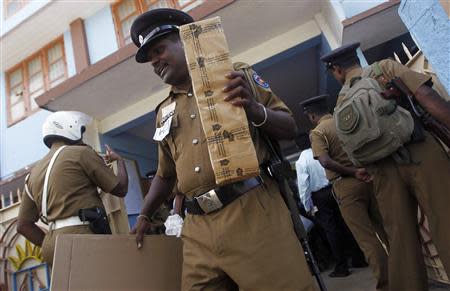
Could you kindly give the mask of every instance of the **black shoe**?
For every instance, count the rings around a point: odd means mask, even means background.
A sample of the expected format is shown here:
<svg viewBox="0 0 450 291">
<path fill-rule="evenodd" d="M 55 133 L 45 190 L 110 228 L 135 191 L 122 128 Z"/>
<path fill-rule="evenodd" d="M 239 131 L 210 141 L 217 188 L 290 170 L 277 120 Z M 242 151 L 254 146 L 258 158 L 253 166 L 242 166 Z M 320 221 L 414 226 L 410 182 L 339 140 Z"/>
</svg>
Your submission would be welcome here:
<svg viewBox="0 0 450 291">
<path fill-rule="evenodd" d="M 344 269 L 342 270 L 334 270 L 331 274 L 330 272 L 329 277 L 333 277 L 331 278 L 338 277 L 346 277 L 350 275 L 351 274 L 349 270 L 348 269 Z"/>
</svg>

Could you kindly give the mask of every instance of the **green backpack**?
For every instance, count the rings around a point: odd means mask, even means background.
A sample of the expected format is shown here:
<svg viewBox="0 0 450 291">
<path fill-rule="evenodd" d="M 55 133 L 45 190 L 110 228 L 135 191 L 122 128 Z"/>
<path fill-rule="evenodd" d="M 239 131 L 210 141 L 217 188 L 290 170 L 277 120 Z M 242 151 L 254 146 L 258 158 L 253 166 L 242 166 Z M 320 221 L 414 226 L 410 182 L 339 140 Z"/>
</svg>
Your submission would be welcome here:
<svg viewBox="0 0 450 291">
<path fill-rule="evenodd" d="M 414 126 L 414 122 L 409 112 L 396 104 L 395 100 L 388 100 L 383 98 L 380 93 L 383 91 L 377 81 L 369 76 L 373 76 L 377 77 L 382 75 L 381 67 L 376 63 L 364 69 L 360 79 L 358 78 L 349 86 L 347 85 L 342 88 L 341 92 L 344 96 L 343 100 L 336 107 L 334 111 L 334 117 L 336 125 L 338 137 L 343 144 L 343 148 L 355 166 L 363 166 L 379 160 L 388 156 L 394 153 L 406 143 L 410 141 Z"/>
</svg>

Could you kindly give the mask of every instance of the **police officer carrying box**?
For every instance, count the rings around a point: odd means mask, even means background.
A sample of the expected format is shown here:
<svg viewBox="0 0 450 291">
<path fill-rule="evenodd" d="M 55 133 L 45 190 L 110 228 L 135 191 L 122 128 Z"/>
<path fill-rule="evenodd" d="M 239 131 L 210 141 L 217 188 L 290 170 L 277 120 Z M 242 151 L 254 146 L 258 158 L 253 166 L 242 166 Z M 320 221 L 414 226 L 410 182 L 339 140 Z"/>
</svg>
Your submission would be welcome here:
<svg viewBox="0 0 450 291">
<path fill-rule="evenodd" d="M 69 111 L 61 111 L 51 114 L 45 121 L 42 128 L 44 144 L 51 149 L 47 155 L 35 165 L 25 180 L 25 187 L 19 212 L 17 231 L 36 245 L 42 247 L 42 254 L 45 261 L 51 265 L 53 261 L 54 248 L 57 236 L 61 234 L 88 234 L 93 233 L 106 234 L 111 233 L 101 199 L 98 192 L 98 187 L 107 193 L 120 197 L 124 197 L 128 190 L 128 178 L 124 160 L 107 146 L 107 150 L 103 160 L 94 150 L 82 142 L 83 133 L 91 118 L 81 112 Z M 118 176 L 104 163 L 118 161 Z M 36 223 L 39 219 L 50 227 L 46 234 Z"/>
<path fill-rule="evenodd" d="M 327 178 L 331 181 L 334 193 L 338 201 L 340 211 L 346 223 L 364 254 L 377 280 L 376 289 L 388 291 L 388 260 L 387 253 L 379 239 L 388 247 L 388 242 L 374 194 L 370 176 L 365 168 L 358 168 L 354 166 L 343 149 L 337 135 L 335 122 L 328 110 L 328 95 L 320 95 L 306 100 L 300 103 L 301 106 L 311 122 L 314 126 L 310 133 L 311 144 L 314 158 L 318 160 L 326 170 Z"/>
<path fill-rule="evenodd" d="M 419 204 L 428 218 L 432 238 L 446 271 L 450 273 L 450 234 L 447 223 L 450 219 L 450 161 L 445 151 L 429 132 L 421 130 L 421 124 L 414 122 L 410 113 L 394 101 L 384 99 L 382 94 L 391 80 L 398 76 L 412 93 L 416 93 L 414 102 L 418 103 L 437 119 L 445 123 L 449 116 L 448 106 L 430 86 L 430 77 L 413 71 L 397 62 L 387 59 L 375 63 L 365 68 L 361 68 L 356 51 L 360 43 L 345 45 L 320 58 L 331 73 L 343 86 L 339 94 L 334 114 L 338 134 L 344 149 L 354 164 L 365 166 L 373 177 L 374 190 L 390 245 L 389 262 L 389 290 L 428 290 L 427 276 L 418 233 L 417 211 Z"/>
<path fill-rule="evenodd" d="M 179 191 L 187 197 L 185 203 L 187 213 L 182 230 L 183 248 L 182 290 L 213 290 L 237 288 L 259 290 L 313 290 L 312 278 L 304 258 L 301 246 L 295 235 L 288 210 L 279 192 L 278 186 L 272 178 L 267 175 L 217 187 L 208 154 L 207 146 L 202 128 L 180 37 L 178 26 L 194 21 L 187 13 L 173 9 L 155 9 L 140 15 L 131 26 L 131 38 L 139 48 L 135 60 L 140 63 L 150 62 L 156 74 L 167 84 L 172 86 L 169 96 L 160 104 L 157 116 L 157 127 L 161 126 L 162 112 L 166 106 L 172 106 L 176 103 L 174 117 L 168 135 L 159 142 L 159 161 L 158 170 L 146 197 L 135 230 L 138 247 L 142 247 L 143 236 L 150 227 L 149 218 L 172 191 L 176 180 Z M 248 82 L 257 82 L 257 80 L 246 80 L 242 71 L 234 71 L 227 73 L 228 85 L 222 90 L 228 94 L 225 100 L 236 106 L 241 106 L 245 109 L 248 119 L 267 135 L 275 139 L 294 138 L 295 130 L 287 131 L 283 128 L 297 128 L 288 108 L 267 86 L 257 86 L 261 93 L 254 97 Z M 223 205 L 213 205 L 212 209 L 204 209 L 197 204 L 202 195 L 213 189 Z M 268 151 L 259 137 L 255 135 L 253 139 L 260 164 L 268 159 Z"/>
</svg>

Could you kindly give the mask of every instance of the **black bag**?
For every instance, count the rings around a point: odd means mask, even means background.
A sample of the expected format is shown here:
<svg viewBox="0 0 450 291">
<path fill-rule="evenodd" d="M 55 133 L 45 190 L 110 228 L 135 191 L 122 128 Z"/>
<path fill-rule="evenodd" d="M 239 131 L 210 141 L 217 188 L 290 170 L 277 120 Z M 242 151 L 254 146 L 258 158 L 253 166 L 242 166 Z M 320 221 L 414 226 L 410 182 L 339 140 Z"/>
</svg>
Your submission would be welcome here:
<svg viewBox="0 0 450 291">
<path fill-rule="evenodd" d="M 81 221 L 89 221 L 89 227 L 92 232 L 96 234 L 112 234 L 107 217 L 106 213 L 104 209 L 99 207 L 93 207 L 95 208 L 79 209 L 78 215 Z"/>
</svg>

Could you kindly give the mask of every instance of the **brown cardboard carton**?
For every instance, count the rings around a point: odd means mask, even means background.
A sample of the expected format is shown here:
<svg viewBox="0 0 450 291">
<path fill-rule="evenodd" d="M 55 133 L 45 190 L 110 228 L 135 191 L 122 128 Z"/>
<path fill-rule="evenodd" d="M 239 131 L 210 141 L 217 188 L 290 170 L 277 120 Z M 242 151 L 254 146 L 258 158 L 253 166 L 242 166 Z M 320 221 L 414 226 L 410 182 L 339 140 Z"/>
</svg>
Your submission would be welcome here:
<svg viewBox="0 0 450 291">
<path fill-rule="evenodd" d="M 136 246 L 135 236 L 131 235 L 62 235 L 57 238 L 52 274 L 51 291 L 103 290 L 107 291 L 120 290 L 128 291 L 135 290 L 151 290 L 160 291 L 181 290 L 182 248 L 181 239 L 162 235 L 145 236 L 143 247 L 138 250 Z"/>
</svg>

